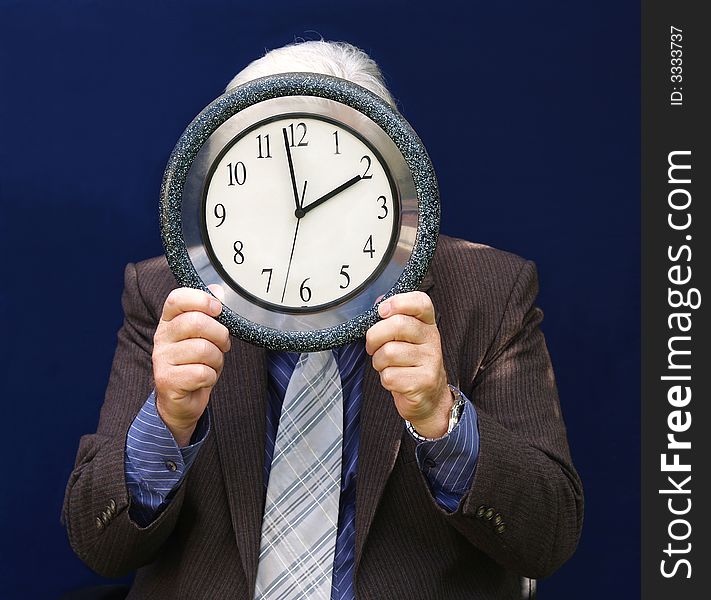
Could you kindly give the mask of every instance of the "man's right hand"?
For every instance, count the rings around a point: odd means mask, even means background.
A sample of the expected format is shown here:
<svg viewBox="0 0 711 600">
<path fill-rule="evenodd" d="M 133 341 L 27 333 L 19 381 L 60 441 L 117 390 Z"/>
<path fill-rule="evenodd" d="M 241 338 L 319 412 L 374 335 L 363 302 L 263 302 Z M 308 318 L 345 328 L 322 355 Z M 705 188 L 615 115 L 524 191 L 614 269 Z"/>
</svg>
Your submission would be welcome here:
<svg viewBox="0 0 711 600">
<path fill-rule="evenodd" d="M 213 318 L 221 313 L 222 307 L 219 301 L 203 291 L 189 288 L 181 288 L 171 291 L 164 304 L 162 315 L 154 336 L 154 345 L 152 357 L 156 396 L 156 404 L 159 414 L 180 447 L 188 446 L 198 421 L 207 405 L 211 391 L 222 371 L 224 360 L 223 353 L 229 351 L 231 344 L 228 329 Z M 219 297 L 223 297 L 223 290 L 218 286 L 209 287 Z"/>
</svg>

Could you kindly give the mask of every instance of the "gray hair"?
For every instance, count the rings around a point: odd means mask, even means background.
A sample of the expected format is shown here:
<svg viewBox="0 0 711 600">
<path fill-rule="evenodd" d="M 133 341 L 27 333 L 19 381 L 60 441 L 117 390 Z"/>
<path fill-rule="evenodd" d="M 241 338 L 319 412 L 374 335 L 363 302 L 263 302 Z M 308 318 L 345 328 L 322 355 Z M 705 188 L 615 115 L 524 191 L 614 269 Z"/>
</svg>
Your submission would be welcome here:
<svg viewBox="0 0 711 600">
<path fill-rule="evenodd" d="M 375 93 L 395 108 L 395 101 L 386 86 L 380 68 L 365 52 L 348 43 L 319 40 L 299 42 L 269 51 L 262 57 L 253 61 L 237 74 L 227 85 L 226 91 L 253 79 L 264 76 L 290 72 L 310 72 L 336 76 L 360 85 Z"/>
</svg>

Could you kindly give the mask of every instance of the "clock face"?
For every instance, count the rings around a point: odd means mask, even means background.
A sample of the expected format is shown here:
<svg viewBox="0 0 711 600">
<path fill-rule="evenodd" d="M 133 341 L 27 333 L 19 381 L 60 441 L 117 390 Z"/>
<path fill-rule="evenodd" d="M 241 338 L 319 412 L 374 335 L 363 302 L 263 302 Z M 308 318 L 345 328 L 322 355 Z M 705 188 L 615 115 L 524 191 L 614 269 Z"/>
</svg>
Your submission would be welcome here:
<svg viewBox="0 0 711 600">
<path fill-rule="evenodd" d="M 400 200 L 391 175 L 380 153 L 356 131 L 335 119 L 313 114 L 294 113 L 275 116 L 261 121 L 238 134 L 212 162 L 205 183 L 202 204 L 202 238 L 211 261 L 226 283 L 241 295 L 266 308 L 287 313 L 311 313 L 340 303 L 357 294 L 381 273 L 394 250 L 400 225 Z"/>
</svg>

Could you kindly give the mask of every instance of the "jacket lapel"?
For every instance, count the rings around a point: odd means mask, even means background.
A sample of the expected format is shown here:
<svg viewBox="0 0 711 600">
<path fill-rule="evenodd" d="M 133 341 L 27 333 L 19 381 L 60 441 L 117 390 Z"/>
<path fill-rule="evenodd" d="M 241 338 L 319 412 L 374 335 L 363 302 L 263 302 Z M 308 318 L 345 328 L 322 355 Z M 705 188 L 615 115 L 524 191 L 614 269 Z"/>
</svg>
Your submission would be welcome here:
<svg viewBox="0 0 711 600">
<path fill-rule="evenodd" d="M 357 570 L 368 533 L 385 486 L 396 461 L 405 424 L 396 409 L 391 394 L 382 387 L 378 374 L 367 359 L 364 374 L 361 414 L 360 440 L 356 497 L 355 546 L 355 566 Z M 433 278 L 428 271 L 419 289 L 426 292 L 434 285 Z"/>
<path fill-rule="evenodd" d="M 214 414 L 213 425 L 216 436 L 220 461 L 224 477 L 233 526 L 245 573 L 250 589 L 254 588 L 257 572 L 264 498 L 263 479 L 267 394 L 266 351 L 232 337 L 232 351 L 225 355 L 225 364 L 222 376 L 213 391 L 211 409 Z"/>
<path fill-rule="evenodd" d="M 381 386 L 378 374 L 367 359 L 363 384 L 363 397 L 361 409 L 361 423 L 356 494 L 355 546 L 355 565 L 357 569 L 366 539 L 379 501 L 398 454 L 403 427 L 403 422 L 396 410 L 390 393 Z"/>
</svg>

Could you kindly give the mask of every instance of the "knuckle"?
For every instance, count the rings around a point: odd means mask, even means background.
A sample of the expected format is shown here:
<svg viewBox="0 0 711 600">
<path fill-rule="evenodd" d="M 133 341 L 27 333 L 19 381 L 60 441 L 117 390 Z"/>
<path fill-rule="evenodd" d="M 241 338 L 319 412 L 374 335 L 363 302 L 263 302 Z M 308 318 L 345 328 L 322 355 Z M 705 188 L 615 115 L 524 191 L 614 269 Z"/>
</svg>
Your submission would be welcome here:
<svg viewBox="0 0 711 600">
<path fill-rule="evenodd" d="M 383 358 L 389 363 L 393 362 L 397 357 L 399 353 L 397 345 L 391 342 L 384 345 L 382 349 Z"/>
<path fill-rule="evenodd" d="M 170 321 L 166 323 L 166 332 L 169 332 L 171 337 L 182 334 L 182 332 L 188 328 L 189 324 L 189 313 L 181 313 L 175 317 Z"/>
<path fill-rule="evenodd" d="M 164 346 L 163 342 L 162 335 L 159 335 L 157 331 L 153 337 L 153 344 L 151 352 L 152 357 L 153 361 L 162 351 L 163 346 Z"/>
<path fill-rule="evenodd" d="M 379 358 L 379 356 L 377 353 L 372 356 L 371 361 L 372 366 L 379 374 L 381 370 L 382 371 L 383 366 Z"/>
<path fill-rule="evenodd" d="M 169 379 L 166 375 L 163 369 L 154 369 L 154 381 L 156 388 L 161 389 L 168 387 Z"/>
<path fill-rule="evenodd" d="M 170 292 L 166 298 L 165 305 L 171 305 L 169 306 L 175 305 L 178 301 L 180 295 L 180 291 L 179 289 L 175 289 Z"/>
<path fill-rule="evenodd" d="M 184 288 L 177 288 L 172 290 L 167 296 L 164 303 L 163 307 L 163 311 L 166 312 L 175 313 L 177 308 L 181 303 L 184 293 Z"/>
<path fill-rule="evenodd" d="M 202 358 L 209 356 L 211 351 L 211 345 L 209 341 L 203 338 L 196 339 L 197 352 L 199 357 Z"/>
<path fill-rule="evenodd" d="M 405 315 L 399 314 L 397 314 L 392 317 L 394 326 L 395 326 L 397 330 L 399 330 L 403 329 L 406 323 L 406 319 Z"/>
<path fill-rule="evenodd" d="M 207 365 L 201 364 L 197 365 L 196 374 L 196 378 L 198 383 L 203 384 L 210 384 L 210 375 L 211 369 Z"/>
<path fill-rule="evenodd" d="M 213 314 L 213 309 L 211 308 L 212 300 L 212 296 L 205 292 L 201 292 L 200 302 L 199 306 L 201 311 L 208 315 Z"/>
<path fill-rule="evenodd" d="M 202 332 L 203 328 L 203 321 L 201 313 L 196 311 L 192 311 L 187 314 L 187 321 L 192 332 L 198 334 Z"/>
<path fill-rule="evenodd" d="M 392 387 L 394 380 L 393 370 L 390 368 L 384 368 L 380 373 L 381 382 L 383 386 L 387 388 Z"/>
<path fill-rule="evenodd" d="M 151 358 L 154 369 L 162 369 L 167 362 L 166 352 L 167 348 L 165 344 L 160 344 L 155 346 L 154 346 Z"/>
<path fill-rule="evenodd" d="M 155 352 L 154 352 L 152 356 L 152 368 L 154 376 L 154 379 L 162 375 L 163 367 L 163 359 L 161 355 Z"/>
<path fill-rule="evenodd" d="M 412 335 L 414 329 L 416 325 L 412 318 L 406 315 L 399 315 L 398 323 L 398 338 L 402 339 Z"/>
</svg>

